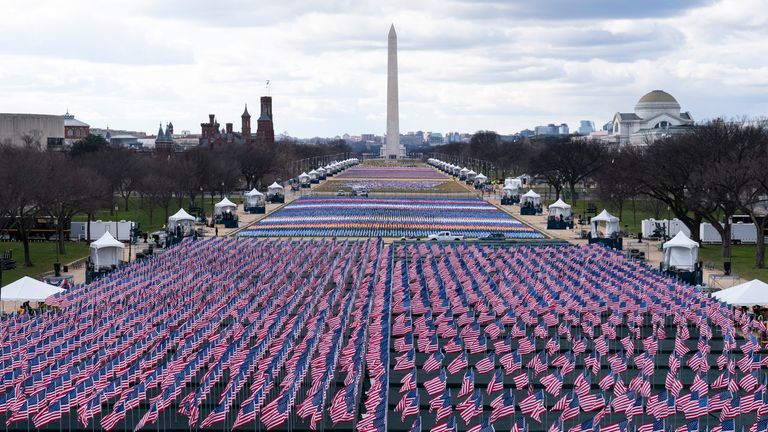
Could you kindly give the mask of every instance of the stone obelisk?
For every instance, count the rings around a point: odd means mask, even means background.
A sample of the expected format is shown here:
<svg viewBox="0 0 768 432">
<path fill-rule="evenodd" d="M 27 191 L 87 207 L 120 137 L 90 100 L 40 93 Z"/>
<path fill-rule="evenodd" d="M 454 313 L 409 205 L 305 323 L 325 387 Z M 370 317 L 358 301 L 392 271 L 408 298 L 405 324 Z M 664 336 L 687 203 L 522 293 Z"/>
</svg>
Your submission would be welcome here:
<svg viewBox="0 0 768 432">
<path fill-rule="evenodd" d="M 393 23 L 388 34 L 388 58 L 387 81 L 387 122 L 385 150 L 382 155 L 386 158 L 399 158 L 405 156 L 401 150 L 399 132 L 399 103 L 398 80 L 397 47 L 397 36 Z"/>
</svg>

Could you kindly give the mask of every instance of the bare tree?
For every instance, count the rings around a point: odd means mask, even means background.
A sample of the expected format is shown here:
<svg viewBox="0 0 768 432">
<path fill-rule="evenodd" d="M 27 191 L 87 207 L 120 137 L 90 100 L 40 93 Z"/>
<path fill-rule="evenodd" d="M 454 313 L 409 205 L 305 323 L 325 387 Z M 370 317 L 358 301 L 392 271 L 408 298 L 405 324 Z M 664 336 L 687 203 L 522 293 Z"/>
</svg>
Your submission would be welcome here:
<svg viewBox="0 0 768 432">
<path fill-rule="evenodd" d="M 39 162 L 43 154 L 36 150 L 27 147 L 18 149 L 6 149 L 3 154 L 2 185 L 8 192 L 4 199 L 7 213 L 11 218 L 13 226 L 18 230 L 19 237 L 22 242 L 24 251 L 24 264 L 28 267 L 33 266 L 30 254 L 29 241 L 34 219 L 38 214 L 40 209 L 38 200 L 39 192 L 42 188 L 47 174 Z"/>
<path fill-rule="evenodd" d="M 717 120 L 695 127 L 690 136 L 696 144 L 696 150 L 706 157 L 705 163 L 692 165 L 694 181 L 692 187 L 699 186 L 698 195 L 707 208 L 718 210 L 702 212 L 703 217 L 718 231 L 722 240 L 722 256 L 725 262 L 731 262 L 732 216 L 741 209 L 751 204 L 746 202 L 755 186 L 752 170 L 744 169 L 754 160 L 761 157 L 763 150 L 764 131 L 760 128 L 738 122 L 730 122 Z"/>
<path fill-rule="evenodd" d="M 104 193 L 102 189 L 103 181 L 94 171 L 87 168 L 80 167 L 60 155 L 48 155 L 45 167 L 47 174 L 47 180 L 39 192 L 38 199 L 42 213 L 46 214 L 56 221 L 57 246 L 61 254 L 65 254 L 64 229 L 75 215 L 88 209 L 90 203 Z"/>
<path fill-rule="evenodd" d="M 573 141 L 569 139 L 556 139 L 543 142 L 538 151 L 535 165 L 538 169 L 536 173 L 548 177 L 556 177 L 562 180 L 562 184 L 570 189 L 572 205 L 576 205 L 576 187 L 599 170 L 605 162 L 605 147 L 601 142 L 581 140 Z M 553 170 L 558 174 L 544 174 Z"/>
</svg>

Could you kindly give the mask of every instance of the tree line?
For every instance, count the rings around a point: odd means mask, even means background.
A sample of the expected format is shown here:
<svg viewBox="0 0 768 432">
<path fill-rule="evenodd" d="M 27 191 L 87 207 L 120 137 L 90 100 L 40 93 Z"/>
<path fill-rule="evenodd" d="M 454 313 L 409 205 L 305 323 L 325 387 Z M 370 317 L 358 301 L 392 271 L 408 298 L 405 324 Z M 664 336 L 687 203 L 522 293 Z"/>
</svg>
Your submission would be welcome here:
<svg viewBox="0 0 768 432">
<path fill-rule="evenodd" d="M 93 219 L 96 212 L 107 207 L 112 215 L 116 204 L 128 211 L 132 197 L 137 197 L 151 218 L 154 212 L 160 210 L 166 220 L 172 207 L 183 207 L 187 196 L 193 201 L 204 194 L 224 195 L 236 190 L 262 188 L 274 181 L 286 180 L 295 175 L 293 160 L 343 153 L 349 149 L 336 142 L 331 145 L 304 145 L 291 141 L 281 141 L 271 145 L 232 145 L 213 150 L 203 147 L 196 147 L 181 153 L 139 153 L 123 148 L 113 148 L 102 137 L 91 135 L 75 144 L 69 152 L 40 151 L 39 147 L 32 145 L 17 147 L 0 144 L 0 218 L 10 222 L 23 245 L 25 266 L 32 266 L 29 249 L 30 235 L 35 219 L 39 217 L 50 217 L 56 221 L 56 236 L 60 253 L 65 253 L 64 231 L 68 222 L 77 215 L 87 215 L 89 221 Z"/>
<path fill-rule="evenodd" d="M 599 199 L 621 207 L 630 199 L 641 198 L 665 207 L 688 227 L 694 240 L 700 242 L 700 223 L 709 222 L 724 239 L 731 239 L 731 216 L 748 215 L 757 226 L 756 268 L 765 268 L 764 229 L 768 220 L 768 129 L 764 123 L 742 120 L 729 122 L 719 119 L 694 126 L 686 133 L 670 135 L 640 146 L 612 146 L 600 141 L 567 137 L 527 139 L 504 143 L 494 131 L 481 131 L 475 134 L 469 144 L 456 143 L 436 148 L 436 152 L 462 157 L 475 157 L 493 161 L 495 169 L 503 173 L 519 174 L 528 173 L 550 185 L 559 199 L 563 191 L 569 191 L 572 204 L 576 204 L 576 189 L 582 187 L 592 190 Z M 726 241 L 722 245 L 722 258 L 728 263 L 731 259 L 731 243 Z"/>
</svg>

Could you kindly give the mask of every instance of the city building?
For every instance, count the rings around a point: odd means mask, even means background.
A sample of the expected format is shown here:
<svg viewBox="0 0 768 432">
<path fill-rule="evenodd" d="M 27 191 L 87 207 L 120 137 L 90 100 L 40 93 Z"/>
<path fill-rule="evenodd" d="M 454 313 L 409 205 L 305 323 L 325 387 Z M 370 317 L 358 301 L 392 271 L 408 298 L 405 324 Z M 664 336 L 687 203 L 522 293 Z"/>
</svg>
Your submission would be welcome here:
<svg viewBox="0 0 768 432">
<path fill-rule="evenodd" d="M 166 131 L 164 132 L 161 123 L 154 143 L 156 152 L 166 152 L 170 153 L 174 150 L 173 131 L 173 125 L 169 122 L 166 127 Z"/>
<path fill-rule="evenodd" d="M 256 142 L 260 144 L 266 144 L 270 145 L 275 143 L 272 108 L 272 98 L 268 96 L 261 97 L 261 111 L 260 116 L 257 122 Z M 248 142 L 250 143 L 250 123 L 248 123 L 248 134 L 243 133 L 248 137 Z"/>
<path fill-rule="evenodd" d="M 579 134 L 584 135 L 588 135 L 593 132 L 595 131 L 595 129 L 594 122 L 587 120 L 581 120 L 580 122 L 580 126 L 578 130 Z"/>
<path fill-rule="evenodd" d="M 9 145 L 17 147 L 30 146 L 41 149 L 44 149 L 48 147 L 63 146 L 65 129 L 64 116 L 60 115 L 30 114 L 0 113 L 0 144 Z"/>
<path fill-rule="evenodd" d="M 621 145 L 642 145 L 664 136 L 686 132 L 695 124 L 690 112 L 681 112 L 681 106 L 673 96 L 663 90 L 653 90 L 640 98 L 635 106 L 634 111 L 630 113 L 618 112 L 614 115 L 611 132 L 603 139 L 611 143 Z"/>
<path fill-rule="evenodd" d="M 81 121 L 76 119 L 74 115 L 70 114 L 68 110 L 64 116 L 64 130 L 65 144 L 70 145 L 79 140 L 86 138 L 90 132 L 90 125 Z"/>
<path fill-rule="evenodd" d="M 257 130 L 255 136 L 252 132 L 251 125 L 251 117 L 246 105 L 243 113 L 241 116 L 241 132 L 234 132 L 232 123 L 226 123 L 224 129 L 220 129 L 220 125 L 217 120 L 215 114 L 209 114 L 209 121 L 205 123 L 201 123 L 201 133 L 199 139 L 199 145 L 206 146 L 213 149 L 222 147 L 227 144 L 239 144 L 248 145 L 256 143 L 269 144 L 274 144 L 275 139 L 272 110 L 272 97 L 261 97 L 261 109 L 260 116 L 257 120 Z"/>
</svg>

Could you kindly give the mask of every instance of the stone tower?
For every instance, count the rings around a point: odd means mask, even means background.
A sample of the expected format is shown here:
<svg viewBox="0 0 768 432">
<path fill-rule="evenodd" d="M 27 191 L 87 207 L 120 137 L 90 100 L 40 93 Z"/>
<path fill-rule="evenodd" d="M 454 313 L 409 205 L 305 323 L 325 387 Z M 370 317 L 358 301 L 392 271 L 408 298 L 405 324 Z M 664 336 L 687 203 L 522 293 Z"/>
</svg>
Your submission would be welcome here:
<svg viewBox="0 0 768 432">
<path fill-rule="evenodd" d="M 260 144 L 274 144 L 274 133 L 272 111 L 272 98 L 268 96 L 263 96 L 261 99 L 261 111 L 260 116 L 257 121 L 257 126 L 256 141 Z"/>
<path fill-rule="evenodd" d="M 246 144 L 250 144 L 252 140 L 251 137 L 251 117 L 247 109 L 247 103 L 243 113 L 241 116 L 241 132 L 243 140 Z"/>
</svg>

